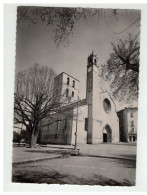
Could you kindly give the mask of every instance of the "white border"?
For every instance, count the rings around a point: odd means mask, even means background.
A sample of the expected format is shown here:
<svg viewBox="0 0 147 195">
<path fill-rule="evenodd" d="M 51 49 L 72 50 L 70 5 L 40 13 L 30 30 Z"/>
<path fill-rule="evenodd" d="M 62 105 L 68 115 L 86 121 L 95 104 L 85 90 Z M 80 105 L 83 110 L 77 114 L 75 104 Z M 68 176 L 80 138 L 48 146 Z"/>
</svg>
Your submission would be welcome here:
<svg viewBox="0 0 147 195">
<path fill-rule="evenodd" d="M 10 135 L 10 131 L 12 133 L 13 117 L 13 100 L 14 78 L 15 50 L 15 41 L 16 29 L 15 25 L 16 15 L 16 5 L 5 5 L 4 8 L 4 101 L 4 150 L 4 160 L 5 168 L 4 166 L 5 176 L 4 174 L 5 191 L 39 191 L 37 192 L 46 191 L 90 191 L 114 191 L 121 192 L 142 191 L 147 191 L 147 151 L 146 153 L 147 145 L 147 118 L 146 120 L 147 112 L 147 62 L 146 58 L 147 50 L 147 27 L 146 29 L 147 21 L 147 5 L 133 4 L 92 4 L 87 2 L 85 2 L 89 4 L 72 4 L 77 1 L 72 1 L 70 5 L 68 2 L 65 2 L 64 6 L 80 6 L 88 7 L 115 8 L 140 9 L 142 10 L 141 33 L 141 60 L 140 83 L 139 111 L 139 124 L 138 137 L 137 173 L 137 183 L 136 187 L 113 187 L 91 186 L 61 185 L 34 184 L 19 184 L 11 183 L 10 179 L 11 177 L 11 140 L 12 134 Z M 39 1 L 31 1 L 31 4 L 38 4 Z M 54 6 L 63 6 L 60 2 Z M 50 1 L 50 6 L 52 6 L 55 1 Z M 40 3 L 47 3 L 49 2 L 44 0 Z M 22 5 L 21 1 L 17 2 L 17 3 Z M 9 3 L 11 1 L 5 1 Z M 117 1 L 113 1 L 114 3 Z M 25 2 L 22 4 L 26 4 Z M 83 3 L 83 1 L 80 2 Z"/>
</svg>

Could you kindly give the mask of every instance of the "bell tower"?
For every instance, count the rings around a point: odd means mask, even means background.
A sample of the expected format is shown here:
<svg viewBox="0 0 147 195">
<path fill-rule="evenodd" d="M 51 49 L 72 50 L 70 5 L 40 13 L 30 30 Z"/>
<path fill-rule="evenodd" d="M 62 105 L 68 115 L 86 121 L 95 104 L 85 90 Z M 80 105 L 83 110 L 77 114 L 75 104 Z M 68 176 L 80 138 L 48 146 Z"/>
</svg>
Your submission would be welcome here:
<svg viewBox="0 0 147 195">
<path fill-rule="evenodd" d="M 100 128 L 100 123 L 101 123 L 99 115 L 100 115 L 100 77 L 98 76 L 99 70 L 98 64 L 98 59 L 96 55 L 95 55 L 93 51 L 88 57 L 87 62 L 87 81 L 86 96 L 88 108 L 88 128 L 87 139 L 87 143 L 91 144 L 98 143 L 98 128 Z"/>
</svg>

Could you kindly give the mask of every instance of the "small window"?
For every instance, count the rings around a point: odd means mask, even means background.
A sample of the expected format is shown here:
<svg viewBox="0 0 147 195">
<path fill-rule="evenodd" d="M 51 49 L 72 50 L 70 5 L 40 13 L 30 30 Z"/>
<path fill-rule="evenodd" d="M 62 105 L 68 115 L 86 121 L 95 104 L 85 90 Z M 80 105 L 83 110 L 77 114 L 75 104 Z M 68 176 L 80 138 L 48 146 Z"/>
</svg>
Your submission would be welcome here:
<svg viewBox="0 0 147 195">
<path fill-rule="evenodd" d="M 134 135 L 133 137 L 133 142 L 137 141 L 136 140 L 136 137 Z"/>
<path fill-rule="evenodd" d="M 131 125 L 133 128 L 134 124 L 134 121 L 131 121 Z"/>
<path fill-rule="evenodd" d="M 93 59 L 91 57 L 89 60 L 90 64 L 94 63 L 93 62 Z"/>
<path fill-rule="evenodd" d="M 131 111 L 131 118 L 133 118 L 133 113 Z"/>
<path fill-rule="evenodd" d="M 69 85 L 70 80 L 68 76 L 67 79 L 67 85 Z"/>
<path fill-rule="evenodd" d="M 65 119 L 65 125 L 64 129 L 68 128 L 67 127 L 67 119 Z"/>
<path fill-rule="evenodd" d="M 69 97 L 69 89 L 66 89 L 66 97 Z"/>
<path fill-rule="evenodd" d="M 85 118 L 85 131 L 88 131 L 88 118 Z"/>
<path fill-rule="evenodd" d="M 74 97 L 74 91 L 72 91 L 72 97 Z"/>
<path fill-rule="evenodd" d="M 131 128 L 131 133 L 134 133 L 134 128 Z"/>
<path fill-rule="evenodd" d="M 75 88 L 75 81 L 73 79 L 73 83 L 72 87 Z"/>
</svg>

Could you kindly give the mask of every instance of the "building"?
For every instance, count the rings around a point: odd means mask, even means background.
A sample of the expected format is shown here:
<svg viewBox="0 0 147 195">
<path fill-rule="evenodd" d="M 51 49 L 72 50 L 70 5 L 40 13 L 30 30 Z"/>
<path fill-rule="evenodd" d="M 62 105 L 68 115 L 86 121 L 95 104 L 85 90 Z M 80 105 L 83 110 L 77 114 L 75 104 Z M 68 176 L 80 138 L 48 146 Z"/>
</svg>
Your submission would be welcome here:
<svg viewBox="0 0 147 195">
<path fill-rule="evenodd" d="M 62 112 L 53 114 L 51 118 L 46 117 L 43 121 L 42 119 L 40 134 L 40 142 L 46 144 L 75 144 L 75 140 L 77 139 L 77 143 L 83 143 L 94 144 L 106 142 L 109 143 L 114 143 L 119 142 L 119 123 L 117 114 L 115 104 L 109 94 L 101 89 L 100 82 L 100 78 L 98 75 L 99 71 L 98 60 L 96 55 L 92 52 L 88 57 L 87 62 L 87 79 L 86 94 L 86 98 L 82 100 L 78 100 L 79 88 L 79 81 L 73 77 L 65 73 L 62 73 L 55 78 L 54 92 L 57 96 L 63 100 L 68 100 L 69 103 L 62 108 Z"/>
<path fill-rule="evenodd" d="M 137 124 L 138 112 L 138 108 L 136 107 L 132 108 L 126 108 L 122 110 L 117 113 L 119 118 L 120 137 L 120 141 L 125 142 L 136 142 L 137 140 Z"/>
<path fill-rule="evenodd" d="M 75 101 L 77 101 L 77 97 L 79 93 L 79 82 L 80 84 L 79 80 L 78 80 L 70 75 L 64 72 L 62 72 L 62 73 L 55 77 L 54 82 L 54 93 L 57 98 L 59 98 L 59 101 L 63 102 L 67 100 L 68 100 L 69 103 L 71 103 Z"/>
</svg>

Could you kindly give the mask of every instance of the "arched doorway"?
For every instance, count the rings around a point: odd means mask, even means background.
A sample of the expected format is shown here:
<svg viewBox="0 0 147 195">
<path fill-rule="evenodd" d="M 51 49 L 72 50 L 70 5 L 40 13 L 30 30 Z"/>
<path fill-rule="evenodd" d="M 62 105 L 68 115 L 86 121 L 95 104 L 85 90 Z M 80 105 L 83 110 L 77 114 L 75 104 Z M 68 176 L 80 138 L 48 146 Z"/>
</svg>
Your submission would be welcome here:
<svg viewBox="0 0 147 195">
<path fill-rule="evenodd" d="M 112 141 L 112 133 L 111 129 L 109 125 L 106 125 L 104 129 L 103 130 L 103 143 L 111 143 Z"/>
</svg>

